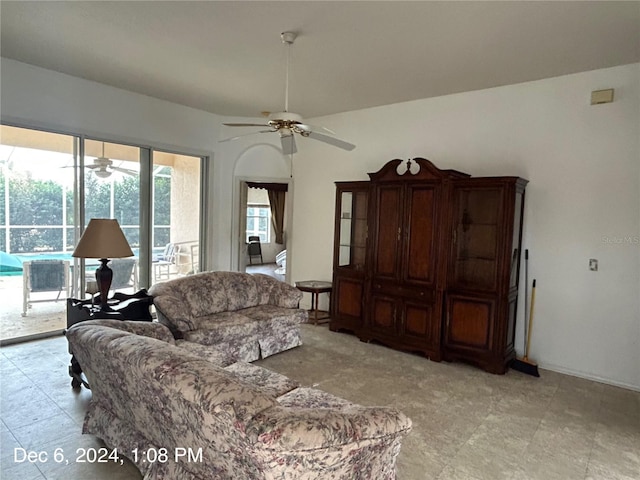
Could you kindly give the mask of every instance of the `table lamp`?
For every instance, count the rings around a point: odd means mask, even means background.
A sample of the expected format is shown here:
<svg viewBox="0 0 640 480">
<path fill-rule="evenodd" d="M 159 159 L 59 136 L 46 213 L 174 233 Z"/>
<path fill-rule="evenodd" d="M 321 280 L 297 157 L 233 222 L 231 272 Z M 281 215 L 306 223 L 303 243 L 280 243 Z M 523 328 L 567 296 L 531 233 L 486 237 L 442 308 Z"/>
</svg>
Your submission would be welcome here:
<svg viewBox="0 0 640 480">
<path fill-rule="evenodd" d="M 95 258 L 100 260 L 101 264 L 96 271 L 96 280 L 100 294 L 101 311 L 111 310 L 107 303 L 108 296 L 113 276 L 113 272 L 107 264 L 110 258 L 120 258 L 133 256 L 133 253 L 116 219 L 97 219 L 93 218 L 89 223 L 71 256 L 79 258 Z"/>
</svg>

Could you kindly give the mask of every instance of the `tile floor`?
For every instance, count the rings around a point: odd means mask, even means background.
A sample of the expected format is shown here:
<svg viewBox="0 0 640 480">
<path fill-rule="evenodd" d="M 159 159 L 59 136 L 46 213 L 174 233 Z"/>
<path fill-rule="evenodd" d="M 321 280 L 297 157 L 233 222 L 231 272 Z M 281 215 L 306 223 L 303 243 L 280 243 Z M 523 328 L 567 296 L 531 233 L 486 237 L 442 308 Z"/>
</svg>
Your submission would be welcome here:
<svg viewBox="0 0 640 480">
<path fill-rule="evenodd" d="M 266 367 L 285 374 L 305 385 L 312 385 L 358 403 L 396 406 L 413 419 L 413 430 L 403 443 L 398 462 L 398 480 L 636 480 L 640 479 L 640 393 L 546 371 L 538 379 L 513 371 L 503 376 L 495 376 L 462 364 L 435 363 L 421 357 L 362 342 L 350 335 L 333 333 L 324 326 L 303 325 L 303 346 L 257 362 Z M 67 374 L 68 356 L 64 336 L 0 348 L 0 478 L 13 480 L 58 479 L 98 480 L 141 479 L 134 466 L 126 461 L 123 465 L 74 462 L 77 449 L 103 446 L 97 438 L 80 434 L 84 412 L 91 395 L 88 390 L 73 391 Z M 48 461 L 15 462 L 14 447 L 48 453 Z M 55 463 L 54 449 L 61 449 L 69 463 Z"/>
</svg>

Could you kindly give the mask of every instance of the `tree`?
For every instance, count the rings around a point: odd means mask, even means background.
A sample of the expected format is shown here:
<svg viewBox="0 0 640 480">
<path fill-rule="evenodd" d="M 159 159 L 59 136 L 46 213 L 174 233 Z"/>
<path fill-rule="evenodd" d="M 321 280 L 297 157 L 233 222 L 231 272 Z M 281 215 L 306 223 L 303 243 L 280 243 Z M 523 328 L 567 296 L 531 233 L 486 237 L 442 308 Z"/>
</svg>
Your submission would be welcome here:
<svg viewBox="0 0 640 480">
<path fill-rule="evenodd" d="M 5 234 L 0 237 L 0 248 L 4 251 L 10 251 L 16 253 L 28 253 L 40 251 L 64 251 L 64 245 L 74 245 L 75 209 L 73 205 L 74 197 L 73 191 L 63 192 L 63 186 L 51 180 L 35 180 L 28 176 L 11 176 L 9 180 L 10 249 L 5 248 Z M 140 177 L 126 175 L 113 181 L 114 197 L 113 213 L 122 226 L 128 241 L 133 248 L 140 247 L 139 229 L 140 209 Z M 92 218 L 111 218 L 111 181 L 100 181 L 94 174 L 85 176 L 85 217 L 87 221 Z M 156 225 L 170 225 L 171 180 L 166 177 L 155 177 L 154 182 L 154 217 Z M 0 203 L 2 226 L 6 229 L 5 211 L 5 169 L 0 169 Z M 169 228 L 160 227 L 154 230 L 154 246 L 163 246 L 169 242 Z M 67 232 L 62 231 L 63 216 L 66 216 Z M 66 195 L 66 212 L 63 211 L 63 195 Z M 66 242 L 62 241 L 66 234 Z"/>
</svg>

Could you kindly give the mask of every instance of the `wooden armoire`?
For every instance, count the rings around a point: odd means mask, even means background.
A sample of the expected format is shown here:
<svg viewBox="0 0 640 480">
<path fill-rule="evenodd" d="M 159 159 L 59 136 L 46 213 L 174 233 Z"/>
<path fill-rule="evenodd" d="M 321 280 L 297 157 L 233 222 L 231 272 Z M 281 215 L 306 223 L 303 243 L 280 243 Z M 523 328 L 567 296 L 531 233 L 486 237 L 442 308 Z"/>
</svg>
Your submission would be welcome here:
<svg viewBox="0 0 640 480">
<path fill-rule="evenodd" d="M 363 341 L 375 340 L 394 348 L 422 353 L 433 360 L 461 360 L 471 362 L 493 373 L 504 373 L 514 355 L 514 343 L 525 185 L 528 181 L 515 177 L 475 177 L 453 170 L 440 170 L 426 159 L 418 158 L 409 161 L 391 160 L 377 172 L 369 174 L 370 180 L 358 182 L 337 182 L 333 282 L 330 329 L 352 331 Z"/>
</svg>

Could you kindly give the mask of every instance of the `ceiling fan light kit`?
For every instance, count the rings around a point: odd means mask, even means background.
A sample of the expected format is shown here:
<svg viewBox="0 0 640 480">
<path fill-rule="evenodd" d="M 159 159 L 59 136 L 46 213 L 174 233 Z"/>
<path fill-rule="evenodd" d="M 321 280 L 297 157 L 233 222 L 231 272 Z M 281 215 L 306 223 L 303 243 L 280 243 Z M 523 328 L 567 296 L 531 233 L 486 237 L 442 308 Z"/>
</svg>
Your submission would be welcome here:
<svg viewBox="0 0 640 480">
<path fill-rule="evenodd" d="M 106 178 L 110 177 L 112 172 L 109 171 L 105 169 L 100 169 L 96 170 L 93 170 L 93 172 L 97 177 L 102 178 Z"/>
<path fill-rule="evenodd" d="M 305 124 L 301 115 L 289 111 L 289 82 L 290 60 L 290 50 L 297 36 L 295 32 L 282 32 L 280 38 L 287 48 L 287 59 L 285 81 L 285 107 L 283 112 L 268 113 L 268 120 L 266 124 L 256 123 L 223 123 L 223 125 L 233 127 L 269 127 L 269 129 L 251 133 L 247 135 L 266 133 L 279 133 L 283 154 L 289 155 L 297 152 L 294 134 L 320 141 L 348 151 L 353 150 L 355 145 L 331 136 L 336 133 L 324 127 L 318 127 Z M 226 139 L 220 141 L 233 141 L 246 135 L 242 135 Z M 317 130 L 322 130 L 324 134 L 318 133 Z M 263 115 L 267 113 L 262 111 Z"/>
</svg>

